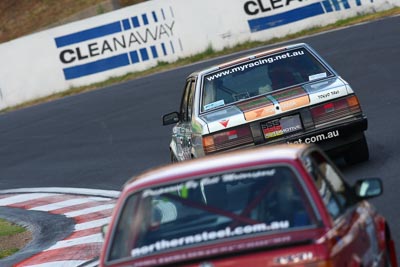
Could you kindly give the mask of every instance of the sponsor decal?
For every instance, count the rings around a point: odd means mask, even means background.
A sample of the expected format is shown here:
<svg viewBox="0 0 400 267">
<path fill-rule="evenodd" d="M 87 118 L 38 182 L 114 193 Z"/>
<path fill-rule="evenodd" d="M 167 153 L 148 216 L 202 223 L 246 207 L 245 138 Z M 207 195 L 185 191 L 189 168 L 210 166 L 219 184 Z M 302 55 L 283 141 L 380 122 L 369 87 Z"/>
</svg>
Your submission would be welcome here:
<svg viewBox="0 0 400 267">
<path fill-rule="evenodd" d="M 327 77 L 327 73 L 325 72 L 323 73 L 321 73 L 309 76 L 309 81 L 311 81 Z"/>
<path fill-rule="evenodd" d="M 297 87 L 292 89 L 291 89 L 281 92 L 275 93 L 271 95 L 275 100 L 279 102 L 280 108 L 282 111 L 286 111 L 302 107 L 307 105 L 310 104 L 310 100 L 308 95 L 305 90 L 301 87 Z"/>
<path fill-rule="evenodd" d="M 277 257 L 274 261 L 279 264 L 286 265 L 295 263 L 298 264 L 313 260 L 314 258 L 314 256 L 312 252 L 303 252 L 301 253 L 292 254 L 290 255 Z"/>
<path fill-rule="evenodd" d="M 223 106 L 225 105 L 225 101 L 223 99 L 221 100 L 207 104 L 208 105 L 204 105 L 204 111 L 205 111 L 218 107 Z"/>
<path fill-rule="evenodd" d="M 206 122 L 208 126 L 208 131 L 213 132 L 225 129 L 225 127 L 219 122 L 229 119 L 229 127 L 231 127 L 244 124 L 246 122 L 242 112 L 235 106 L 231 106 L 224 109 L 214 111 L 207 114 L 201 115 L 201 117 L 200 118 Z"/>
<path fill-rule="evenodd" d="M 303 128 L 300 119 L 299 115 L 295 115 L 293 116 L 283 117 L 283 118 L 265 122 L 261 124 L 261 127 L 263 132 L 266 139 L 271 139 L 277 137 L 283 136 L 283 135 L 297 132 L 302 130 Z"/>
<path fill-rule="evenodd" d="M 311 94 L 310 93 L 310 98 L 313 103 L 323 102 L 328 100 L 333 99 L 347 95 L 347 92 L 345 87 L 341 87 L 339 88 L 335 88 L 328 90 L 318 92 Z"/>
<path fill-rule="evenodd" d="M 289 144 L 298 144 L 307 143 L 305 144 L 316 143 L 322 141 L 327 140 L 338 137 L 340 136 L 339 130 L 335 130 L 327 133 L 320 134 L 305 138 L 299 138 L 298 140 L 290 141 L 286 142 Z"/>
<path fill-rule="evenodd" d="M 258 119 L 263 117 L 270 116 L 275 114 L 275 109 L 273 103 L 266 97 L 264 96 L 257 99 L 237 104 L 238 108 L 243 111 L 246 121 L 250 121 Z"/>
<path fill-rule="evenodd" d="M 325 92 L 317 95 L 315 96 L 319 99 L 324 99 L 322 100 L 329 99 L 331 98 L 331 96 L 335 97 L 340 94 L 340 91 L 338 90 L 333 90 L 329 92 Z"/>
<path fill-rule="evenodd" d="M 272 104 L 265 107 L 257 109 L 252 111 L 246 112 L 244 114 L 246 121 L 251 121 L 269 116 L 276 114 L 275 113 L 275 108 Z"/>
<path fill-rule="evenodd" d="M 306 96 L 302 96 L 291 100 L 284 101 L 280 103 L 280 107 L 282 111 L 287 111 L 305 106 L 309 104 L 311 102 L 307 94 Z"/>
<path fill-rule="evenodd" d="M 194 249 L 189 252 L 184 252 L 181 250 L 177 250 L 174 254 L 166 256 L 162 256 L 155 258 L 139 260 L 135 261 L 132 265 L 133 267 L 146 266 L 153 266 L 159 264 L 170 264 L 177 261 L 188 260 L 195 258 L 204 257 L 208 257 L 219 254 L 227 253 L 231 253 L 236 251 L 252 249 L 259 248 L 272 245 L 276 245 L 286 243 L 291 241 L 291 236 L 284 236 L 282 237 L 270 238 L 266 239 L 251 241 L 244 242 L 237 244 L 233 245 L 229 245 L 208 249 L 200 248 L 202 249 Z"/>
<path fill-rule="evenodd" d="M 304 85 L 303 87 L 309 95 L 310 100 L 310 104 L 314 104 L 323 102 L 340 97 L 348 95 L 348 90 L 345 85 L 340 79 L 336 78 L 325 80 L 322 81 Z"/>
<path fill-rule="evenodd" d="M 284 220 L 282 221 L 274 221 L 269 224 L 263 223 L 250 225 L 240 226 L 233 228 L 229 227 L 229 226 L 224 229 L 213 231 L 205 231 L 196 234 L 168 240 L 163 239 L 151 244 L 132 249 L 131 256 L 135 258 L 147 255 L 153 253 L 173 248 L 181 247 L 200 243 L 210 241 L 228 238 L 236 236 L 241 236 L 251 234 L 278 230 L 283 229 L 287 229 L 291 226 L 288 220 Z"/>
<path fill-rule="evenodd" d="M 64 75 L 66 80 L 69 80 L 109 70 L 139 63 L 151 60 L 158 60 L 163 57 L 176 53 L 177 48 L 183 50 L 180 39 L 174 36 L 175 22 L 173 8 L 159 8 L 161 9 L 139 14 L 113 22 L 61 36 L 55 38 L 55 44 L 59 52 L 59 59 L 63 66 Z"/>
<path fill-rule="evenodd" d="M 189 180 L 183 183 L 165 187 L 154 189 L 146 189 L 143 191 L 142 198 L 150 196 L 159 196 L 165 194 L 182 191 L 182 189 L 186 190 L 191 189 L 197 189 L 200 185 L 205 186 L 215 184 L 220 182 L 220 181 L 225 183 L 229 182 L 238 181 L 249 179 L 257 179 L 261 177 L 270 176 L 274 176 L 276 172 L 276 169 L 267 169 L 265 170 L 261 170 L 250 172 L 235 173 L 231 173 L 223 174 L 219 176 L 209 177 L 202 178 L 200 181 L 194 180 Z"/>
<path fill-rule="evenodd" d="M 294 57 L 301 56 L 305 54 L 304 50 L 300 49 L 299 50 L 291 52 L 282 53 L 277 55 L 263 58 L 252 61 L 252 62 L 237 66 L 209 75 L 205 77 L 207 81 L 214 81 L 212 80 L 223 78 L 223 77 L 234 73 L 246 71 L 246 70 L 263 65 L 273 63 L 280 60 L 289 58 Z M 220 68 L 224 68 L 222 67 L 226 65 L 221 65 Z"/>
<path fill-rule="evenodd" d="M 362 0 L 325 0 L 309 4 L 306 4 L 307 0 L 249 0 L 244 3 L 243 8 L 246 15 L 251 17 L 247 22 L 251 32 L 257 32 L 288 24 L 323 14 L 345 9 L 349 9 L 353 6 L 362 6 Z M 285 9 L 286 11 L 272 15 L 269 13 L 273 12 L 275 13 L 281 9 Z M 290 7 L 296 5 L 297 7 L 299 3 L 306 3 L 302 6 L 293 8 Z"/>
<path fill-rule="evenodd" d="M 225 120 L 219 122 L 222 126 L 226 128 L 229 122 L 229 119 Z"/>
</svg>

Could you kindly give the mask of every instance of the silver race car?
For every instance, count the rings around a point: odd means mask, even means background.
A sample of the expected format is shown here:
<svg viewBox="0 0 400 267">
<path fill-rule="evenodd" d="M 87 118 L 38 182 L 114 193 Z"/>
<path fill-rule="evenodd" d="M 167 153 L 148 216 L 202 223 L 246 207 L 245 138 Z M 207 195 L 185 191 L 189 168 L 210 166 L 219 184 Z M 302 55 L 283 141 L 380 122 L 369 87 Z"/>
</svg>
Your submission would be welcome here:
<svg viewBox="0 0 400 267">
<path fill-rule="evenodd" d="M 349 84 L 342 78 L 307 44 L 301 43 L 261 52 L 193 73 L 187 78 L 179 112 L 173 112 L 163 116 L 163 125 L 174 124 L 170 146 L 172 161 L 181 161 L 230 150 L 280 143 L 316 143 L 329 154 L 343 156 L 346 162 L 351 164 L 367 160 L 369 156 L 368 147 L 364 133 L 367 128 L 367 118 L 363 113 L 358 99 Z"/>
</svg>

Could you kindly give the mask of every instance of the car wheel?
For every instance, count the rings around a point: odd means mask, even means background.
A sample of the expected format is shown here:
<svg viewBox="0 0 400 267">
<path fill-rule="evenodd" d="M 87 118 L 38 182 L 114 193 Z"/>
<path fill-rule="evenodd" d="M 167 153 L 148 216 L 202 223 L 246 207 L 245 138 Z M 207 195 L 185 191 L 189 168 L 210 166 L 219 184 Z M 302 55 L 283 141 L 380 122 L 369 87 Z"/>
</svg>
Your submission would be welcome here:
<svg viewBox="0 0 400 267">
<path fill-rule="evenodd" d="M 389 257 L 391 256 L 388 254 L 386 254 L 385 265 L 383 266 L 388 267 L 392 267 L 392 265 Z"/>
<path fill-rule="evenodd" d="M 386 245 L 385 254 L 385 259 L 384 266 L 387 267 L 398 266 L 396 257 L 396 253 L 393 241 L 389 238 L 391 237 L 386 237 L 390 239 L 388 241 L 387 239 Z"/>
<path fill-rule="evenodd" d="M 386 248 L 385 255 L 386 253 L 385 257 L 385 261 L 384 266 L 387 267 L 392 267 L 391 259 L 391 255 L 390 250 L 388 245 Z"/>
<path fill-rule="evenodd" d="M 365 137 L 363 134 L 363 137 L 359 140 L 351 144 L 349 149 L 347 150 L 345 155 L 344 156 L 346 163 L 351 165 L 354 164 L 366 161 L 369 159 L 369 151 L 367 142 Z"/>
<path fill-rule="evenodd" d="M 176 157 L 172 151 L 170 151 L 170 159 L 172 163 L 174 163 L 178 162 L 177 158 Z"/>
</svg>

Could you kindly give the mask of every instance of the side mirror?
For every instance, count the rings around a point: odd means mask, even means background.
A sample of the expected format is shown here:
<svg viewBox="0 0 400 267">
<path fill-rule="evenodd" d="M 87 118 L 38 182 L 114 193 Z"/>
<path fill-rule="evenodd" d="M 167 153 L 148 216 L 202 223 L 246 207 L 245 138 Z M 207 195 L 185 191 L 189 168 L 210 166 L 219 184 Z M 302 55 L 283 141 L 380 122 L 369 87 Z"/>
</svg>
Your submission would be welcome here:
<svg viewBox="0 0 400 267">
<path fill-rule="evenodd" d="M 377 178 L 368 178 L 366 179 L 358 180 L 354 186 L 355 192 L 358 197 L 362 199 L 366 199 L 376 197 L 382 194 L 383 192 L 383 187 L 381 179 Z"/>
<path fill-rule="evenodd" d="M 101 228 L 101 234 L 103 239 L 105 239 L 106 234 L 108 230 L 109 226 L 107 223 L 106 225 L 102 225 Z"/>
<path fill-rule="evenodd" d="M 174 124 L 178 122 L 179 122 L 179 117 L 180 117 L 178 112 L 171 112 L 173 113 L 169 113 L 163 116 L 163 125 L 167 125 Z"/>
</svg>

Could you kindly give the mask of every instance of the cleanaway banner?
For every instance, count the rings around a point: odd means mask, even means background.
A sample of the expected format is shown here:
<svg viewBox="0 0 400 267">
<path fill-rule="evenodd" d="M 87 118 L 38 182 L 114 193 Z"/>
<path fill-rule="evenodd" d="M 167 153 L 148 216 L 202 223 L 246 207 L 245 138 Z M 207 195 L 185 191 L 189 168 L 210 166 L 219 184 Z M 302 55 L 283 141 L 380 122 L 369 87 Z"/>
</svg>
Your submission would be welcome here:
<svg viewBox="0 0 400 267">
<path fill-rule="evenodd" d="M 113 77 L 147 69 L 156 65 L 160 62 L 171 62 L 204 51 L 209 47 L 218 50 L 241 43 L 254 40 L 262 41 L 283 36 L 312 27 L 324 25 L 362 13 L 385 10 L 400 5 L 399 0 L 281 0 L 153 0 L 47 30 L 19 38 L 0 45 L 0 109 L 17 105 L 21 103 L 77 87 L 103 81 Z"/>
</svg>

